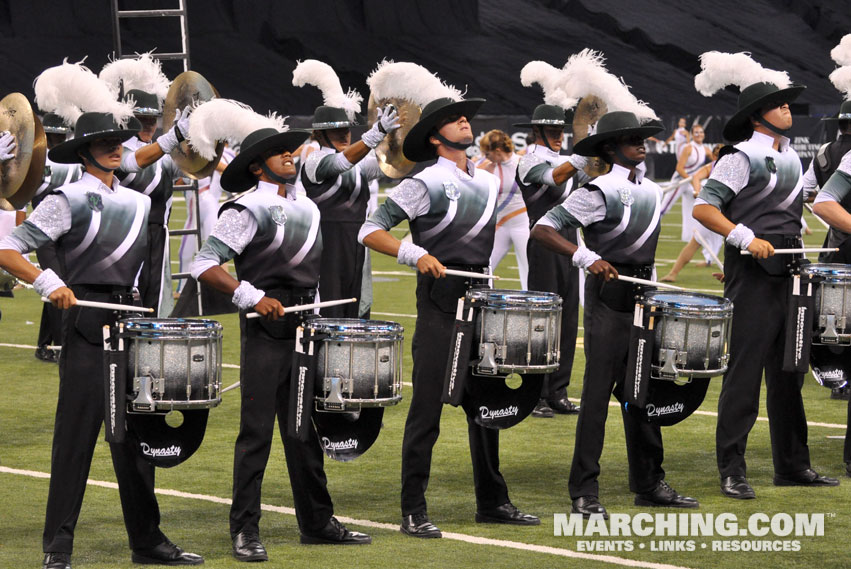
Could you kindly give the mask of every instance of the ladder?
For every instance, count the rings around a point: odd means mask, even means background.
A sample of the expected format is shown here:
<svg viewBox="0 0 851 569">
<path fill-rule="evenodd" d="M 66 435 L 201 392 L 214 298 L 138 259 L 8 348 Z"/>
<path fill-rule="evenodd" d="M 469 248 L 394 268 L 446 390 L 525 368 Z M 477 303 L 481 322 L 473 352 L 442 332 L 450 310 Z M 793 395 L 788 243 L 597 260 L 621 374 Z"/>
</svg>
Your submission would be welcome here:
<svg viewBox="0 0 851 569">
<path fill-rule="evenodd" d="M 176 17 L 180 19 L 181 39 L 181 52 L 157 53 L 151 54 L 158 60 L 182 60 L 184 72 L 190 69 L 190 58 L 188 24 L 186 0 L 177 0 L 178 7 L 169 9 L 121 10 L 119 6 L 119 0 L 111 0 L 113 20 L 113 30 L 114 50 L 116 58 L 133 58 L 136 54 L 123 54 L 120 23 L 122 19 L 135 18 L 172 18 Z M 177 184 L 172 187 L 174 192 L 183 192 L 186 197 L 188 192 L 195 192 L 194 206 L 195 220 L 194 227 L 170 230 L 170 237 L 181 237 L 185 235 L 194 235 L 196 239 L 196 253 L 201 244 L 199 187 L 197 180 L 193 180 L 188 184 Z M 200 283 L 197 288 L 197 303 L 199 316 L 204 315 Z M 179 272 L 171 274 L 172 280 L 192 278 L 188 272 Z"/>
</svg>

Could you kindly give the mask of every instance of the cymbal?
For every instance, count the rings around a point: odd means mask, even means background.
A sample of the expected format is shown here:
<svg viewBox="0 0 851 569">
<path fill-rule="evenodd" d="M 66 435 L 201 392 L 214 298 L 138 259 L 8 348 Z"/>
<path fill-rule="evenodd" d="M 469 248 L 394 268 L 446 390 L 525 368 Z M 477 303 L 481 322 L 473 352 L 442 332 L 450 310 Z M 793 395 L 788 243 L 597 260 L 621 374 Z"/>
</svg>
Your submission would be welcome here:
<svg viewBox="0 0 851 569">
<path fill-rule="evenodd" d="M 0 208 L 6 210 L 21 209 L 29 202 L 43 181 L 46 155 L 46 137 L 40 121 L 34 114 L 27 98 L 20 93 L 12 93 L 0 100 L 0 131 L 10 131 L 16 139 L 15 157 L 0 164 Z"/>
<path fill-rule="evenodd" d="M 164 102 L 163 115 L 163 129 L 170 129 L 176 115 L 187 106 L 194 105 L 199 102 L 205 102 L 219 96 L 217 90 L 199 73 L 192 71 L 186 71 L 177 76 L 171 85 Z M 172 158 L 188 177 L 195 179 L 200 179 L 211 175 L 221 158 L 224 148 L 224 141 L 217 143 L 215 159 L 208 161 L 192 149 L 188 141 L 184 140 L 170 154 Z"/>
<path fill-rule="evenodd" d="M 607 111 L 607 106 L 599 97 L 592 95 L 588 95 L 581 99 L 576 108 L 572 125 L 573 131 L 573 141 L 574 145 L 585 138 L 589 135 L 589 130 Z M 585 173 L 592 177 L 597 177 L 608 172 L 610 166 L 597 156 L 589 159 L 588 163 L 584 169 Z"/>
<path fill-rule="evenodd" d="M 417 164 L 407 159 L 402 152 L 402 148 L 405 137 L 411 129 L 419 120 L 421 113 L 421 108 L 410 101 L 400 98 L 393 98 L 377 101 L 370 95 L 367 115 L 369 124 L 375 122 L 377 114 L 377 108 L 391 104 L 396 108 L 400 121 L 401 127 L 387 134 L 375 150 L 379 167 L 385 175 L 391 178 L 401 178 L 407 175 Z"/>
</svg>

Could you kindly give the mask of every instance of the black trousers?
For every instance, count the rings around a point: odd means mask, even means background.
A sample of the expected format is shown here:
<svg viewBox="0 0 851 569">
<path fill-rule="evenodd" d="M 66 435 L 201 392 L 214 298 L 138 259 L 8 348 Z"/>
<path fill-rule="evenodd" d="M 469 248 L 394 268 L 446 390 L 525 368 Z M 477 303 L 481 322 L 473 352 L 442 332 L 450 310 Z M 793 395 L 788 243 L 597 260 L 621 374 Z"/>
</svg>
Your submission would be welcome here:
<svg viewBox="0 0 851 569">
<path fill-rule="evenodd" d="M 720 476 L 746 476 L 745 452 L 749 433 L 757 418 L 763 371 L 765 375 L 767 409 L 775 474 L 791 474 L 810 468 L 806 420 L 801 394 L 804 374 L 782 371 L 787 309 L 791 280 L 790 276 L 769 276 L 751 256 L 742 256 L 729 245 L 725 252 L 725 295 L 734 302 L 730 348 L 730 364 L 722 382 L 716 432 L 716 453 Z"/>
<path fill-rule="evenodd" d="M 322 301 L 334 300 L 346 298 L 361 298 L 362 274 L 365 257 L 365 248 L 356 239 L 363 222 L 343 222 L 322 220 L 320 224 L 323 246 L 320 267 L 319 294 Z M 358 302 L 319 309 L 321 316 L 327 318 L 359 318 Z"/>
<path fill-rule="evenodd" d="M 566 388 L 569 384 L 574 360 L 578 326 L 579 300 L 579 270 L 572 265 L 570 258 L 552 251 L 536 240 L 530 239 L 527 246 L 527 253 L 529 266 L 528 287 L 530 291 L 544 291 L 558 294 L 563 298 L 560 346 L 560 364 L 558 370 L 547 375 L 542 388 L 542 398 L 553 400 L 566 396 Z M 574 244 L 577 240 L 576 229 L 566 228 L 559 233 Z"/>
<path fill-rule="evenodd" d="M 433 448 L 439 435 L 441 413 L 443 405 L 440 400 L 455 320 L 454 314 L 441 310 L 431 297 L 431 291 L 435 278 L 417 275 L 417 321 L 412 343 L 413 369 L 413 390 L 409 412 L 406 420 L 402 450 L 402 477 L 401 508 L 403 516 L 427 512 L 425 493 L 428 486 Z M 468 433 L 477 506 L 479 510 L 495 508 L 509 501 L 507 486 L 499 470 L 499 431 L 479 426 L 468 417 Z"/>
<path fill-rule="evenodd" d="M 241 314 L 241 363 L 240 380 L 241 402 L 240 429 L 235 445 L 233 491 L 233 499 L 230 515 L 230 529 L 232 537 L 242 531 L 258 533 L 261 514 L 261 487 L 270 452 L 276 416 L 283 444 L 299 527 L 302 533 L 316 533 L 326 525 L 333 513 L 333 505 L 327 489 L 327 481 L 324 471 L 324 456 L 317 437 L 306 443 L 286 436 L 290 394 L 290 374 L 295 341 L 271 338 L 262 328 L 258 320 L 247 320 Z"/>
<path fill-rule="evenodd" d="M 139 289 L 143 307 L 153 308 L 159 313 L 162 288 L 163 263 L 165 262 L 166 230 L 163 225 L 155 224 L 148 224 L 148 246 L 147 255 L 139 279 Z"/>
<path fill-rule="evenodd" d="M 102 328 L 107 312 L 99 309 L 75 307 L 65 312 L 63 320 L 63 347 L 59 363 L 60 382 L 51 460 L 51 474 L 43 539 L 43 551 L 72 553 L 74 530 L 79 516 L 95 446 L 104 418 L 104 384 Z M 152 548 L 164 541 L 165 537 L 159 530 L 160 514 L 154 491 L 154 466 L 146 462 L 129 441 L 122 444 L 109 444 L 131 550 Z M 78 299 L 115 302 L 109 293 L 86 292 L 76 285 L 73 289 Z"/>
<path fill-rule="evenodd" d="M 50 303 L 43 303 L 43 308 L 40 323 L 37 346 L 57 345 L 61 345 L 62 327 L 62 311 L 54 306 Z M 55 243 L 51 241 L 36 250 L 36 255 L 40 266 L 42 270 L 51 269 L 61 277 L 63 273 Z"/>
<path fill-rule="evenodd" d="M 590 495 L 599 496 L 600 457 L 604 446 L 605 425 L 612 393 L 621 402 L 626 373 L 632 313 L 612 310 L 601 301 L 599 295 L 601 279 L 589 274 L 586 280 L 584 326 L 586 364 L 580 411 L 576 425 L 575 446 L 569 480 L 569 492 L 572 499 Z M 629 468 L 629 488 L 634 493 L 650 492 L 664 476 L 662 465 L 664 455 L 661 428 L 628 412 L 621 406 Z"/>
</svg>

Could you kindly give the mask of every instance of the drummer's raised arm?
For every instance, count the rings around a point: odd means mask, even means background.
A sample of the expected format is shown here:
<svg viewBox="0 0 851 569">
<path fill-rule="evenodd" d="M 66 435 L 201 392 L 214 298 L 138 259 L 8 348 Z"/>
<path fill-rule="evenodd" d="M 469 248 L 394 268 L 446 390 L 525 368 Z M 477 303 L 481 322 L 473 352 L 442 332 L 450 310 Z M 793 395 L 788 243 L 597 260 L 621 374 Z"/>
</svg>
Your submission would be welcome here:
<svg viewBox="0 0 851 569">
<path fill-rule="evenodd" d="M 847 233 L 851 232 L 851 214 L 841 204 L 842 200 L 851 192 L 851 151 L 843 157 L 838 168 L 830 177 L 816 197 L 813 206 L 814 213 L 826 221 L 831 227 Z"/>
</svg>

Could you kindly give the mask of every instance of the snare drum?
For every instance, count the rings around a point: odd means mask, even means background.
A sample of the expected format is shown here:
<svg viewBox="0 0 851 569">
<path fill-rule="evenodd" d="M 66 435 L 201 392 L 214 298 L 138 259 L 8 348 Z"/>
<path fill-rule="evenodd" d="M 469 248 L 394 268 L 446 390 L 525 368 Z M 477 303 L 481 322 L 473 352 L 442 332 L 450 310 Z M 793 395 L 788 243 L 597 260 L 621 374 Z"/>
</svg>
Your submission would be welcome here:
<svg viewBox="0 0 851 569">
<path fill-rule="evenodd" d="M 356 411 L 362 408 L 391 406 L 401 401 L 402 354 L 403 327 L 395 322 L 354 319 L 317 318 L 305 324 L 314 335 L 319 335 L 315 389 L 316 409 L 323 411 Z"/>
<path fill-rule="evenodd" d="M 562 305 L 562 299 L 557 294 L 546 292 L 488 289 L 474 289 L 466 292 L 466 298 L 476 307 L 474 345 L 478 345 L 479 360 L 473 364 L 475 373 L 483 375 L 508 375 L 514 373 L 545 374 L 557 370 L 559 366 Z"/>
<path fill-rule="evenodd" d="M 851 345 L 851 297 L 851 265 L 824 263 L 808 264 L 802 268 L 802 273 L 814 281 L 815 285 L 814 298 L 814 327 L 813 344 L 822 345 Z"/>
<path fill-rule="evenodd" d="M 725 374 L 729 360 L 728 349 L 732 319 L 733 303 L 726 298 L 698 293 L 654 290 L 643 293 L 643 304 L 654 311 L 654 347 L 650 374 L 652 378 L 674 380 L 680 377 L 710 377 Z"/>
<path fill-rule="evenodd" d="M 173 410 L 207 409 L 217 406 L 221 401 L 220 395 L 222 371 L 221 355 L 222 345 L 222 327 L 220 322 L 209 320 L 161 319 L 147 318 L 130 318 L 119 321 L 123 328 L 119 335 L 126 342 L 125 351 L 128 355 L 128 395 L 130 412 L 158 412 L 163 413 Z"/>
</svg>

